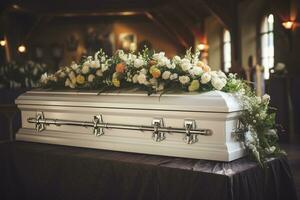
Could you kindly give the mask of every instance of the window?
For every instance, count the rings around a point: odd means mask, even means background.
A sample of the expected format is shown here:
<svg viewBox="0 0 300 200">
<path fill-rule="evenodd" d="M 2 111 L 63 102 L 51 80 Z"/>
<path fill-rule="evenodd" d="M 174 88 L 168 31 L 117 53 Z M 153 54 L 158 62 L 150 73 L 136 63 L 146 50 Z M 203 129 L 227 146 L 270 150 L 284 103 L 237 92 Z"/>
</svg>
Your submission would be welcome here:
<svg viewBox="0 0 300 200">
<path fill-rule="evenodd" d="M 231 39 L 230 32 L 228 30 L 224 30 L 223 37 L 223 64 L 224 70 L 225 72 L 229 72 L 230 69 L 232 64 L 231 63 Z"/>
<path fill-rule="evenodd" d="M 265 79 L 269 79 L 270 75 L 270 69 L 274 67 L 274 18 L 273 14 L 268 14 L 270 15 L 265 16 L 262 23 L 261 30 L 261 63 L 264 68 L 264 77 Z"/>
</svg>

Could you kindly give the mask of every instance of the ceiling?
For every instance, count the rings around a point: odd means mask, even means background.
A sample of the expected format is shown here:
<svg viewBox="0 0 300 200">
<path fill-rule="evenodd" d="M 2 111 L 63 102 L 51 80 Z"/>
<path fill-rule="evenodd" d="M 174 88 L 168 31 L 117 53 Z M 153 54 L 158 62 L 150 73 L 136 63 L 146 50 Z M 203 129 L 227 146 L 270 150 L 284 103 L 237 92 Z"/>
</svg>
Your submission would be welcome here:
<svg viewBox="0 0 300 200">
<path fill-rule="evenodd" d="M 87 18 L 96 18 L 101 17 L 101 20 L 113 20 L 121 18 L 134 18 L 134 20 L 139 20 L 144 19 L 149 20 L 154 23 L 162 29 L 176 42 L 184 49 L 194 44 L 194 35 L 200 32 L 205 18 L 211 15 L 217 17 L 222 24 L 230 29 L 234 27 L 236 6 L 240 0 L 227 0 L 225 5 L 223 0 L 46 0 L 1 0 L 0 5 L 0 11 L 6 13 L 31 16 L 37 20 L 54 20 L 58 18 L 69 18 L 78 20 Z"/>
</svg>

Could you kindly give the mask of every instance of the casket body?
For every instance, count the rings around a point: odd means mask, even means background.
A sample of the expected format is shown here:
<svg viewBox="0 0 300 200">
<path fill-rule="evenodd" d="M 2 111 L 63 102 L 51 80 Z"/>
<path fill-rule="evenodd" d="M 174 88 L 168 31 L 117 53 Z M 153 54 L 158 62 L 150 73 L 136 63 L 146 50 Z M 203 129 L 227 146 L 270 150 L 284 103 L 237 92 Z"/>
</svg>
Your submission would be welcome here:
<svg viewBox="0 0 300 200">
<path fill-rule="evenodd" d="M 241 109 L 240 105 L 234 95 L 225 93 L 218 91 L 214 91 L 203 93 L 186 93 L 155 95 L 148 96 L 147 94 L 139 92 L 120 92 L 108 93 L 68 91 L 43 91 L 40 90 L 27 92 L 17 98 L 16 103 L 21 111 L 22 119 L 22 126 L 16 136 L 16 140 L 84 147 L 102 149 L 149 154 L 181 157 L 225 161 L 230 161 L 242 157 L 245 153 L 241 144 L 235 140 L 232 134 L 236 128 Z M 42 113 L 45 119 L 72 121 L 93 121 L 94 116 L 101 115 L 104 123 L 114 123 L 126 125 L 147 126 L 152 126 L 155 119 L 161 119 L 164 127 L 183 128 L 186 120 L 194 121 L 197 129 L 201 129 L 210 130 L 210 135 L 197 135 L 197 141 L 192 144 L 188 144 L 183 139 L 186 135 L 183 133 L 165 133 L 165 139 L 161 141 L 156 141 L 152 138 L 154 133 L 150 131 L 129 130 L 125 129 L 103 128 L 104 134 L 98 137 L 93 134 L 93 128 L 84 126 L 62 125 L 58 126 L 53 124 L 45 126 L 45 129 L 39 132 L 36 131 L 36 124 L 28 121 L 29 118 L 35 118 L 38 113 Z"/>
</svg>

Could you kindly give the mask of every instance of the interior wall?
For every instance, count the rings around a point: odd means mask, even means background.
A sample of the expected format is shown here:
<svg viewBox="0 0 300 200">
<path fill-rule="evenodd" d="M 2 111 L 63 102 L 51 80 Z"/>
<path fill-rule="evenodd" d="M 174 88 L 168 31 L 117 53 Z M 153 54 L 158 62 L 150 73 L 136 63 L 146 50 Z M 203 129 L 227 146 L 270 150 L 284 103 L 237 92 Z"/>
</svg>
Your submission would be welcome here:
<svg viewBox="0 0 300 200">
<path fill-rule="evenodd" d="M 115 50 L 119 47 L 118 42 L 119 35 L 122 33 L 132 33 L 136 35 L 138 44 L 142 41 L 147 40 L 151 43 L 153 48 L 157 51 L 165 51 L 167 56 L 173 56 L 177 54 L 178 46 L 158 27 L 154 24 L 149 21 L 137 20 L 139 21 L 121 20 L 116 20 L 112 22 L 101 22 L 101 21 L 94 23 L 72 23 L 68 22 L 50 23 L 46 25 L 41 26 L 33 32 L 30 38 L 30 43 L 34 46 L 40 46 L 48 51 L 45 59 L 51 65 L 55 65 L 51 59 L 51 53 L 48 52 L 53 44 L 58 44 L 64 47 L 64 54 L 63 59 L 59 62 L 59 66 L 67 65 L 73 60 L 78 61 L 85 52 L 85 42 L 88 29 L 92 27 L 99 34 L 108 32 L 112 34 L 113 38 L 113 45 Z M 66 44 L 68 39 L 70 35 L 74 35 L 78 41 L 78 49 L 74 52 L 69 52 L 66 48 Z"/>
<path fill-rule="evenodd" d="M 248 68 L 248 59 L 251 55 L 255 64 L 258 60 L 257 55 L 257 25 L 263 9 L 264 0 L 254 0 L 252 1 L 242 1 L 238 7 L 239 11 L 239 24 L 241 36 L 241 63 L 243 68 Z"/>
<path fill-rule="evenodd" d="M 205 29 L 205 33 L 207 40 L 208 46 L 209 44 L 208 53 L 208 63 L 210 67 L 214 70 L 220 70 L 221 68 L 221 41 L 221 35 L 223 28 L 223 27 L 215 17 L 211 16 L 206 18 L 204 23 Z"/>
</svg>

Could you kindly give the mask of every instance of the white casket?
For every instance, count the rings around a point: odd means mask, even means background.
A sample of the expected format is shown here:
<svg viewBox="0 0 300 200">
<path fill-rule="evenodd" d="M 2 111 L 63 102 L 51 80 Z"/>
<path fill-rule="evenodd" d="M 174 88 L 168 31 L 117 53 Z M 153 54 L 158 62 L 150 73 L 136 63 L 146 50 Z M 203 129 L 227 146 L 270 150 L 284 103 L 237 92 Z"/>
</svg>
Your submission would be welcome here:
<svg viewBox="0 0 300 200">
<path fill-rule="evenodd" d="M 37 90 L 27 92 L 17 98 L 16 103 L 21 111 L 22 119 L 22 126 L 16 136 L 16 140 L 85 147 L 130 152 L 191 158 L 226 161 L 230 161 L 242 157 L 245 153 L 241 144 L 235 140 L 232 133 L 235 131 L 241 107 L 234 95 L 216 91 L 201 93 L 185 93 L 157 95 L 149 96 L 143 92 L 124 92 L 100 93 L 93 91 L 82 92 L 76 91 L 49 91 Z"/>
</svg>

